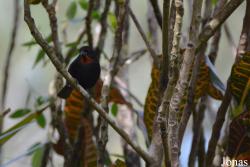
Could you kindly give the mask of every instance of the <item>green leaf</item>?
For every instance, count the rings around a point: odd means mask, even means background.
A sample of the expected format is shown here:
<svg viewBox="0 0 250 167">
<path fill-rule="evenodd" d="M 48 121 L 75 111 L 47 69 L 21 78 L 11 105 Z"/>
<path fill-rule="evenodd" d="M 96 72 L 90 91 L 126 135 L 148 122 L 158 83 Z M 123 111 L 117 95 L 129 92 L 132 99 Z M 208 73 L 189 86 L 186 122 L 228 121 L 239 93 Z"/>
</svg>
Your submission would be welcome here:
<svg viewBox="0 0 250 167">
<path fill-rule="evenodd" d="M 125 162 L 119 159 L 118 158 L 115 162 L 115 166 L 118 167 L 122 167 L 126 166 Z"/>
<path fill-rule="evenodd" d="M 117 158 L 125 159 L 124 155 L 118 154 L 111 154 L 109 155 Z"/>
<path fill-rule="evenodd" d="M 40 147 L 41 147 L 42 144 L 40 142 L 36 142 L 38 143 L 33 144 L 29 147 L 27 151 L 29 153 L 27 154 L 28 156 L 32 155 L 33 152 Z"/>
<path fill-rule="evenodd" d="M 37 118 L 36 116 L 36 121 L 38 125 L 42 128 L 45 128 L 46 124 L 46 120 L 44 115 L 42 114 L 40 114 Z"/>
<path fill-rule="evenodd" d="M 217 4 L 217 0 L 212 0 L 212 5 L 216 6 L 215 5 Z"/>
<path fill-rule="evenodd" d="M 117 28 L 117 20 L 115 15 L 114 14 L 114 13 L 109 12 L 108 15 L 108 22 L 112 29 L 112 31 L 115 31 Z"/>
<path fill-rule="evenodd" d="M 40 105 L 44 104 L 45 100 L 44 97 L 40 96 L 36 99 L 36 106 L 40 106 Z"/>
<path fill-rule="evenodd" d="M 48 35 L 46 38 L 46 40 L 48 43 L 52 42 L 52 34 Z"/>
<path fill-rule="evenodd" d="M 36 57 L 35 61 L 33 65 L 33 69 L 41 60 L 43 60 L 45 56 L 45 52 L 43 50 L 39 50 L 39 51 Z"/>
<path fill-rule="evenodd" d="M 76 47 L 77 47 L 78 42 L 69 42 L 71 43 L 67 43 L 66 46 L 67 47 L 71 47 L 69 48 Z"/>
<path fill-rule="evenodd" d="M 10 128 L 4 132 L 0 135 L 0 145 L 4 144 L 4 143 L 10 139 L 18 132 L 25 127 L 38 116 L 40 115 L 37 113 L 33 113 L 31 114 L 16 124 L 14 125 Z"/>
<path fill-rule="evenodd" d="M 49 101 L 49 98 L 48 97 L 38 96 L 35 103 L 35 107 L 38 107 Z"/>
<path fill-rule="evenodd" d="M 25 109 L 17 109 L 14 113 L 10 115 L 10 118 L 19 118 L 24 116 L 31 112 L 31 110 L 27 108 L 23 108 Z"/>
<path fill-rule="evenodd" d="M 32 167 L 40 167 L 41 165 L 42 159 L 44 152 L 44 147 L 40 147 L 36 149 L 33 154 L 32 159 Z"/>
<path fill-rule="evenodd" d="M 230 114 L 231 118 L 232 119 L 233 119 L 240 115 L 243 111 L 243 106 L 240 105 L 236 107 L 231 111 L 231 116 Z"/>
<path fill-rule="evenodd" d="M 77 10 L 77 5 L 75 1 L 72 1 L 69 6 L 67 10 L 66 15 L 68 19 L 73 19 L 75 17 Z"/>
<path fill-rule="evenodd" d="M 95 11 L 93 11 L 91 15 L 93 19 L 98 20 L 100 20 L 101 15 L 100 14 L 97 10 Z"/>
<path fill-rule="evenodd" d="M 108 152 L 106 151 L 105 150 L 104 157 L 104 162 L 105 166 L 112 166 L 112 161 Z"/>
<path fill-rule="evenodd" d="M 89 5 L 88 4 L 87 0 L 79 0 L 80 7 L 84 10 L 87 10 Z"/>
<path fill-rule="evenodd" d="M 31 40 L 22 44 L 22 46 L 27 47 L 29 47 L 30 49 L 30 47 L 35 45 L 38 43 L 33 39 L 31 39 Z M 46 41 L 50 43 L 52 40 L 52 35 L 51 34 L 49 35 L 45 38 Z"/>
<path fill-rule="evenodd" d="M 29 41 L 22 44 L 22 46 L 26 47 L 30 47 L 37 44 L 37 42 L 36 41 L 32 39 L 32 40 Z"/>
<path fill-rule="evenodd" d="M 118 112 L 118 105 L 115 103 L 113 103 L 111 108 L 111 112 L 114 117 L 116 117 Z"/>
</svg>

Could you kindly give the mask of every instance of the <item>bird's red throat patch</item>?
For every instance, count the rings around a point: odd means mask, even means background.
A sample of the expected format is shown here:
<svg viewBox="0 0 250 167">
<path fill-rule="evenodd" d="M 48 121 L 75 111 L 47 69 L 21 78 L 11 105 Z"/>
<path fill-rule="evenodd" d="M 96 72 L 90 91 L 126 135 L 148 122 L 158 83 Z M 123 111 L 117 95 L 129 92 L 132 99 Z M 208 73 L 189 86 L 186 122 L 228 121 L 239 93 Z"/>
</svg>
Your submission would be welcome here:
<svg viewBox="0 0 250 167">
<path fill-rule="evenodd" d="M 81 57 L 81 63 L 86 64 L 92 63 L 93 61 L 93 59 L 88 56 L 85 56 Z"/>
</svg>

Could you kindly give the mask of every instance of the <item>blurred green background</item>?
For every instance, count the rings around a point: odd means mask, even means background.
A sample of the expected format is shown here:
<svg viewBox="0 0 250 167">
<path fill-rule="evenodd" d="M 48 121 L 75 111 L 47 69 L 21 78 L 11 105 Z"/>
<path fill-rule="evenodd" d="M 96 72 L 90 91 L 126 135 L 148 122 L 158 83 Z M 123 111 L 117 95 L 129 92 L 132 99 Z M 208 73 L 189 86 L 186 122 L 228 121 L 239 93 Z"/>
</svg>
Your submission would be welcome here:
<svg viewBox="0 0 250 167">
<path fill-rule="evenodd" d="M 6 104 L 6 107 L 10 107 L 12 111 L 18 108 L 23 108 L 29 91 L 31 91 L 32 97 L 28 105 L 32 107 L 35 97 L 48 95 L 48 87 L 54 76 L 55 70 L 51 63 L 44 67 L 41 62 L 34 68 L 32 67 L 38 51 L 38 47 L 33 47 L 29 50 L 28 48 L 22 46 L 23 43 L 32 39 L 26 24 L 23 20 L 23 1 L 20 0 L 21 8 L 20 21 L 16 46 L 11 64 L 9 81 Z M 20 132 L 3 146 L 3 164 L 24 153 L 32 145 L 37 142 L 45 142 L 47 139 L 47 132 L 48 128 L 43 130 L 34 123 Z M 129 79 L 131 91 L 143 102 L 145 98 L 150 81 L 151 62 L 148 54 L 129 67 Z M 9 43 L 13 21 L 13 0 L 0 0 L 0 70 L 2 73 L 0 76 L 0 90 L 2 88 L 3 70 Z M 234 54 L 225 34 L 223 29 L 218 58 L 216 62 L 217 71 L 221 79 L 225 83 L 230 73 L 232 64 L 234 60 Z M 78 13 L 75 22 L 66 23 L 65 12 L 71 0 L 59 0 L 58 11 L 57 15 L 60 35 L 64 26 L 68 24 L 67 33 L 69 42 L 75 39 L 79 29 L 84 23 L 80 19 L 86 14 L 78 7 Z M 238 44 L 239 37 L 241 30 L 242 22 L 245 10 L 245 2 L 230 17 L 227 21 L 228 26 L 231 30 L 234 41 Z M 32 13 L 41 32 L 46 36 L 49 34 L 49 25 L 47 15 L 41 5 L 32 6 Z M 148 2 L 144 0 L 138 1 L 131 1 L 131 6 L 139 20 L 145 32 L 148 32 L 147 23 L 147 16 Z M 146 47 L 132 22 L 130 22 L 130 33 L 129 47 L 130 53 Z M 108 145 L 109 153 L 122 154 L 120 139 L 118 135 L 110 128 L 110 138 Z M 183 152 L 181 156 L 182 162 L 186 162 L 190 147 L 192 136 L 191 130 L 189 129 L 184 140 L 183 148 Z M 8 165 L 11 167 L 30 166 L 30 157 L 26 156 Z M 207 131 L 205 139 L 209 139 L 211 126 L 215 113 L 211 112 L 206 118 L 205 127 Z M 183 29 L 184 35 L 187 36 L 186 34 L 190 20 L 190 13 L 186 3 L 185 6 L 185 13 Z M 113 35 L 110 31 L 105 46 L 105 51 L 109 54 L 113 52 L 111 50 L 113 42 Z M 18 121 L 6 117 L 4 124 L 4 129 L 7 129 Z M 142 134 L 138 130 L 139 142 L 145 148 L 144 140 Z M 56 166 L 62 166 L 62 159 L 56 156 Z M 220 102 L 212 102 L 211 108 L 215 111 Z M 47 116 L 47 128 L 49 119 L 49 112 L 45 112 Z M 159 50 L 161 49 L 161 44 L 159 39 Z M 162 4 L 162 0 L 158 3 Z M 159 38 L 161 37 L 159 33 Z"/>
</svg>

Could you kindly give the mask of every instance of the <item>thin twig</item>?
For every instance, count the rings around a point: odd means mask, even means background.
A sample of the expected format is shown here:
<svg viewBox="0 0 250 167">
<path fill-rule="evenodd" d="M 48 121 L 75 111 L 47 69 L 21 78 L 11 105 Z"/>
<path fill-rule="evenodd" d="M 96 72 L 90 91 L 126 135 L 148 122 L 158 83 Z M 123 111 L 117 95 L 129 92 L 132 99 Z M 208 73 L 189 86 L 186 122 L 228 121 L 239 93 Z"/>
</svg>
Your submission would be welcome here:
<svg viewBox="0 0 250 167">
<path fill-rule="evenodd" d="M 11 112 L 11 109 L 9 108 L 7 109 L 6 109 L 0 112 L 0 118 L 2 118 L 6 116 L 7 114 Z"/>
<path fill-rule="evenodd" d="M 135 117 L 135 112 L 132 106 L 133 105 L 127 106 L 123 105 L 119 105 L 119 111 L 116 117 L 117 123 L 119 127 L 123 128 L 134 142 L 138 142 L 137 137 L 136 130 L 134 127 L 136 126 Z M 126 166 L 133 167 L 139 167 L 141 166 L 140 157 L 121 137 L 121 142 L 125 159 Z M 124 59 L 128 58 L 129 47 L 130 23 L 128 12 L 125 17 L 124 24 L 123 33 L 122 46 L 120 55 L 120 59 Z M 120 80 L 119 84 L 128 89 L 129 85 L 129 81 L 128 74 L 129 66 L 126 66 L 120 70 L 117 76 L 118 76 Z M 128 98 L 128 95 L 126 91 L 120 91 L 124 97 L 126 97 L 127 101 L 128 101 L 132 100 Z M 118 7 L 118 5 L 115 6 Z M 122 65 L 119 66 L 122 67 Z M 146 52 L 145 50 L 144 53 Z M 121 61 L 124 62 L 126 61 Z"/>
<path fill-rule="evenodd" d="M 189 82 L 189 73 L 192 67 L 193 63 L 195 59 L 195 49 L 197 42 L 197 33 L 196 33 L 199 29 L 202 4 L 202 0 L 194 0 L 193 3 L 193 11 L 191 25 L 190 24 L 189 40 L 187 48 L 184 53 L 184 58 L 180 71 L 180 75 L 170 102 L 169 109 L 169 117 L 168 122 L 169 134 L 168 138 L 169 146 L 169 151 L 171 163 L 171 165 L 175 167 L 179 166 L 179 154 L 180 148 L 178 132 L 178 128 L 177 113 L 179 113 L 179 106 L 184 96 L 184 93 L 188 86 Z M 182 1 L 178 3 L 182 6 Z M 176 10 L 178 10 L 178 6 L 176 4 Z"/>
<path fill-rule="evenodd" d="M 52 115 L 55 126 L 58 130 L 61 137 L 64 143 L 63 148 L 64 146 L 65 153 L 64 151 L 65 163 L 65 167 L 71 166 L 71 158 L 70 156 L 73 150 L 72 146 L 70 144 L 67 132 L 63 122 L 62 117 L 61 104 L 62 104 L 61 100 L 56 98 L 56 95 L 55 97 L 55 101 L 51 108 L 52 112 Z M 42 4 L 46 10 L 49 18 L 52 36 L 52 39 L 54 46 L 55 53 L 57 57 L 60 61 L 62 64 L 64 61 L 64 59 L 62 55 L 60 43 L 58 33 L 58 29 L 56 13 L 56 9 L 57 0 L 53 0 L 51 4 L 49 4 L 48 0 L 42 0 Z M 62 82 L 62 76 L 58 74 L 55 77 L 55 86 L 54 84 L 56 91 L 54 92 L 58 92 L 61 86 Z"/>
<path fill-rule="evenodd" d="M 81 28 L 77 36 L 77 38 L 74 43 L 75 43 L 74 47 L 72 47 L 67 51 L 65 59 L 65 64 L 67 65 L 70 61 L 72 57 L 72 55 L 76 55 L 74 54 L 77 50 L 77 46 L 79 45 L 83 38 L 86 33 L 85 29 L 83 28 Z"/>
<path fill-rule="evenodd" d="M 3 75 L 3 82 L 1 95 L 0 102 L 0 111 L 1 111 L 5 108 L 6 96 L 8 87 L 9 73 L 10 68 L 11 60 L 13 56 L 13 52 L 15 48 L 17 32 L 20 18 L 20 12 L 19 1 L 17 0 L 13 0 L 14 6 L 14 10 L 13 27 L 12 29 L 10 42 L 5 64 Z M 2 133 L 3 123 L 3 117 L 0 117 L 0 133 Z M 2 154 L 1 147 L 0 148 L 0 164 L 1 162 L 1 152 Z M 0 114 L 4 114 L 2 113 L 0 113 Z"/>
<path fill-rule="evenodd" d="M 217 57 L 219 46 L 220 39 L 221 35 L 221 28 L 219 28 L 216 32 L 213 37 L 213 39 L 211 43 L 210 52 L 208 56 L 213 64 L 214 64 Z M 227 0 L 222 0 L 218 1 L 214 10 L 213 15 L 214 16 L 219 12 L 226 3 Z"/>
<path fill-rule="evenodd" d="M 118 64 L 121 50 L 122 46 L 122 34 L 124 26 L 125 17 L 127 12 L 128 1 L 124 1 L 126 2 L 118 2 L 119 9 L 118 20 L 118 26 L 115 33 L 114 46 L 113 54 L 111 58 L 110 63 L 108 70 L 108 74 L 105 77 L 103 83 L 101 101 L 101 105 L 104 110 L 108 113 L 109 110 L 108 105 L 108 97 L 111 86 L 112 82 L 113 84 L 114 77 L 117 73 L 119 68 L 118 69 Z M 98 142 L 99 155 L 98 166 L 103 166 L 105 161 L 104 158 L 105 151 L 106 145 L 108 141 L 108 127 L 107 120 L 103 119 L 101 119 L 101 127 L 100 125 L 101 131 L 101 136 L 99 141 Z"/>
<path fill-rule="evenodd" d="M 163 14 L 162 37 L 162 54 L 163 52 L 161 63 L 160 79 L 160 83 L 159 87 L 160 97 L 162 97 L 167 86 L 168 82 L 168 78 L 169 60 L 169 52 L 168 48 L 169 46 L 168 42 L 169 38 L 168 36 L 169 32 L 168 33 L 169 23 L 169 19 L 170 1 L 168 0 L 164 0 L 163 5 Z M 165 157 L 164 158 L 165 162 L 165 166 L 170 166 L 170 163 L 168 155 L 168 148 L 167 131 L 166 127 L 167 123 L 166 117 L 167 118 L 166 108 L 163 108 L 163 107 L 158 110 L 157 120 L 159 124 L 161 132 L 161 135 L 164 153 Z"/>
<path fill-rule="evenodd" d="M 182 142 L 182 140 L 184 133 L 185 127 L 182 127 L 187 125 L 187 122 L 190 115 L 191 110 L 195 110 L 195 106 L 194 101 L 195 91 L 199 69 L 200 68 L 200 64 L 202 57 L 205 53 L 206 49 L 206 43 L 202 48 L 197 57 L 195 61 L 195 64 L 193 70 L 190 86 L 190 90 L 188 93 L 188 102 L 184 109 L 180 127 L 179 132 L 180 142 Z M 193 138 L 192 145 L 190 153 L 188 165 L 192 167 L 195 163 L 195 159 L 197 154 L 198 147 L 200 139 L 201 132 L 202 120 L 204 115 L 204 111 L 206 107 L 205 104 L 206 94 L 205 96 L 201 98 L 201 100 L 198 113 L 197 114 L 197 120 L 196 118 L 195 123 L 196 129 L 195 127 Z M 219 42 L 220 36 L 220 29 L 218 29 L 215 34 L 210 48 L 210 52 L 209 56 L 212 60 L 214 63 L 217 56 Z M 207 21 L 210 16 L 211 2 L 208 1 L 210 0 L 206 1 L 205 21 Z M 213 16 L 217 14 L 219 10 L 223 7 L 226 2 L 227 1 L 223 0 L 218 2 L 215 9 L 213 13 Z M 204 21 L 203 26 L 204 28 L 204 24 L 207 24 Z M 195 73 L 193 72 L 198 71 Z"/>
<path fill-rule="evenodd" d="M 216 147 L 220 136 L 221 130 L 225 120 L 225 116 L 232 97 L 230 90 L 230 77 L 228 80 L 227 86 L 228 85 L 222 102 L 221 105 L 218 110 L 215 122 L 213 126 L 212 134 L 210 139 L 209 141 L 208 150 L 206 156 L 206 167 L 210 167 L 212 165 L 215 154 Z M 250 4 L 249 0 L 248 2 L 247 0 L 247 5 L 246 10 L 245 17 L 243 21 L 243 25 L 241 37 L 246 36 L 244 35 L 248 36 L 249 30 L 249 25 L 248 20 L 250 16 L 249 10 Z M 238 52 L 235 59 L 235 62 L 236 64 L 240 57 L 240 54 L 238 53 L 243 52 L 244 54 L 244 51 L 247 47 L 247 41 L 243 40 L 244 42 L 241 43 L 242 39 L 240 37 L 240 41 L 237 51 L 238 49 Z"/>
<path fill-rule="evenodd" d="M 225 116 L 229 105 L 232 97 L 230 90 L 229 83 L 231 81 L 228 81 L 228 86 L 225 93 L 223 100 L 217 112 L 216 119 L 213 125 L 212 132 L 212 134 L 209 141 L 207 154 L 206 155 L 206 167 L 210 167 L 212 164 L 214 158 L 216 146 L 219 139 L 222 126 L 225 120 Z"/>
<path fill-rule="evenodd" d="M 51 155 L 50 152 L 52 148 L 52 143 L 49 142 L 44 145 L 43 157 L 42 155 L 41 166 L 39 167 L 46 167 L 50 158 Z"/>
<path fill-rule="evenodd" d="M 11 38 L 8 51 L 6 58 L 5 66 L 4 68 L 4 72 L 3 77 L 4 75 L 3 82 L 1 97 L 1 101 L 0 108 L 2 110 L 4 107 L 5 106 L 6 94 L 8 87 L 9 70 L 12 56 L 13 56 L 13 52 L 15 48 L 17 32 L 19 23 L 20 17 L 19 18 L 20 12 L 19 1 L 17 0 L 13 0 L 14 4 L 14 10 L 13 26 L 11 34 Z M 0 128 L 0 133 L 1 131 L 1 126 Z"/>
<path fill-rule="evenodd" d="M 148 5 L 147 15 L 148 31 L 150 37 L 150 41 L 153 49 L 157 52 L 159 48 L 158 35 L 158 24 L 154 13 L 153 8 L 149 1 L 148 0 L 147 7 Z"/>
<path fill-rule="evenodd" d="M 232 0 L 225 5 L 223 7 L 214 17 L 203 29 L 199 36 L 199 41 L 197 46 L 195 50 L 195 54 L 196 53 L 202 52 L 200 51 L 203 50 L 209 38 L 212 37 L 217 30 L 225 21 L 235 10 L 243 1 L 241 0 Z M 184 112 L 183 116 L 182 115 L 182 119 L 185 117 L 186 121 L 182 120 L 181 122 L 179 130 L 180 131 L 179 134 L 180 144 L 183 137 L 186 125 L 188 121 L 189 117 L 184 115 L 188 113 Z M 187 107 L 186 107 L 185 111 L 189 110 Z M 195 80 L 194 78 L 193 80 Z"/>
<path fill-rule="evenodd" d="M 131 53 L 128 57 L 124 58 L 120 64 L 120 66 L 127 65 L 128 65 L 138 60 L 144 55 L 146 55 L 144 54 L 148 51 L 146 49 L 142 49 Z"/>
<path fill-rule="evenodd" d="M 173 40 L 174 34 L 174 29 L 176 14 L 175 3 L 173 0 L 171 3 L 170 11 L 169 22 L 168 26 L 169 24 L 168 31 L 169 32 L 168 35 L 169 39 L 168 40 L 168 46 L 169 44 L 168 49 L 169 53 L 172 49 Z"/>
<path fill-rule="evenodd" d="M 160 80 L 160 92 L 163 92 L 161 93 L 162 95 L 164 91 L 167 86 L 168 80 L 169 56 L 169 46 L 168 42 L 169 38 L 168 34 L 169 34 L 168 30 L 169 26 L 169 18 L 170 4 L 170 0 L 164 0 L 163 5 L 163 22 L 162 39 L 162 52 L 163 56 L 161 62 Z"/>
<path fill-rule="evenodd" d="M 101 106 L 88 94 L 86 90 L 82 88 L 79 84 L 76 83 L 75 79 L 73 79 L 58 59 L 53 48 L 50 46 L 42 36 L 42 35 L 38 30 L 35 24 L 34 20 L 31 16 L 30 9 L 29 5 L 26 0 L 24 4 L 24 10 L 25 16 L 24 18 L 29 28 L 31 33 L 36 41 L 42 48 L 46 53 L 50 59 L 56 69 L 59 73 L 63 75 L 63 76 L 68 82 L 70 84 L 85 97 L 85 98 L 93 107 L 104 119 L 108 121 L 108 123 L 112 126 L 114 130 L 118 132 L 118 134 L 122 136 L 125 141 L 133 148 L 134 148 L 137 153 L 147 162 L 152 162 L 151 158 L 146 152 L 141 149 L 141 147 L 136 144 L 130 139 L 126 133 L 126 132 L 119 128 L 116 124 L 109 116 Z"/>
<path fill-rule="evenodd" d="M 48 14 L 49 19 L 50 21 L 50 25 L 52 33 L 52 39 L 55 49 L 56 53 L 58 57 L 61 61 L 64 61 L 61 51 L 60 40 L 59 42 L 58 31 L 58 27 L 57 22 L 56 11 L 55 7 L 57 3 L 57 0 L 53 0 L 53 3 L 49 4 L 48 0 L 43 0 L 42 3 Z"/>
<path fill-rule="evenodd" d="M 181 120 L 179 126 L 179 142 L 181 146 L 182 142 L 182 141 L 186 127 L 190 117 L 192 111 L 195 107 L 195 102 L 194 104 L 195 97 L 196 85 L 200 68 L 200 63 L 204 57 L 207 46 L 205 43 L 202 48 L 200 50 L 194 61 L 194 66 L 192 72 L 191 79 L 188 90 L 187 95 L 187 104 L 186 104 L 182 113 Z M 206 0 L 205 3 L 206 7 L 205 8 L 202 25 L 202 29 L 203 29 L 209 20 L 210 16 L 211 18 L 212 4 L 211 0 Z"/>
<path fill-rule="evenodd" d="M 88 44 L 92 49 L 93 47 L 93 38 L 91 26 L 92 22 L 92 13 L 95 5 L 95 1 L 97 0 L 89 0 L 88 4 L 88 8 L 87 15 L 85 19 L 86 19 L 85 23 L 88 42 Z"/>
<path fill-rule="evenodd" d="M 130 146 L 135 149 L 138 154 L 142 156 L 142 157 L 146 162 L 150 162 L 152 160 L 151 159 L 147 153 L 142 150 L 139 146 L 134 143 L 133 142 L 123 130 L 119 128 L 116 124 L 109 116 L 101 106 L 88 94 L 86 90 L 85 90 L 78 84 L 76 82 L 70 75 L 67 71 L 63 66 L 56 56 L 54 50 L 48 44 L 44 39 L 41 34 L 36 27 L 33 19 L 30 14 L 30 11 L 29 6 L 26 1 L 25 4 L 25 20 L 30 29 L 31 32 L 33 36 L 37 42 L 43 49 L 47 54 L 55 67 L 71 85 L 85 97 L 85 98 L 94 108 L 104 119 L 108 121 L 109 124 L 113 127 L 115 131 L 117 131 Z"/>
<path fill-rule="evenodd" d="M 199 42 L 196 49 L 196 52 L 200 51 L 199 50 L 208 40 L 216 31 L 221 25 L 237 8 L 244 0 L 230 0 L 218 13 L 205 27 L 199 36 Z"/>
<path fill-rule="evenodd" d="M 153 8 L 155 16 L 159 26 L 160 26 L 161 29 L 162 27 L 162 15 L 158 4 L 158 0 L 150 0 L 150 2 Z"/>
<path fill-rule="evenodd" d="M 119 84 L 117 84 L 113 85 L 119 89 L 121 89 L 121 90 L 126 92 L 126 93 L 129 97 L 130 98 L 136 102 L 139 106 L 143 108 L 144 106 L 144 104 L 140 101 L 138 97 L 137 98 L 135 94 L 134 96 L 134 92 L 133 94 L 130 90 Z M 115 77 L 115 80 L 118 81 L 119 79 L 119 81 L 121 80 L 117 77 Z"/>
<path fill-rule="evenodd" d="M 198 154 L 197 152 L 198 156 L 198 167 L 204 167 L 205 165 L 205 154 L 206 156 L 205 147 L 205 142 L 204 131 L 202 127 L 201 131 L 199 143 Z"/>
<path fill-rule="evenodd" d="M 243 22 L 243 26 L 240 38 L 239 45 L 237 50 L 237 54 L 236 57 L 239 58 L 240 56 L 241 55 L 245 53 L 248 47 L 249 50 L 250 41 L 249 43 L 250 35 L 250 25 L 249 21 L 250 17 L 250 2 L 248 1 L 246 1 L 246 11 Z"/>
<path fill-rule="evenodd" d="M 100 57 L 100 53 L 102 52 L 104 45 L 106 37 L 107 31 L 107 18 L 109 10 L 111 4 L 111 0 L 105 0 L 105 5 L 104 10 L 101 16 L 100 21 L 101 27 L 101 31 L 99 37 L 99 39 L 97 43 L 97 49 L 98 57 Z"/>
<path fill-rule="evenodd" d="M 196 112 L 196 117 L 194 117 L 193 122 L 193 135 L 192 144 L 189 156 L 188 166 L 190 167 L 194 167 L 195 165 L 195 161 L 196 157 L 198 154 L 198 149 L 200 142 L 201 134 L 203 127 L 202 129 L 202 124 L 204 116 L 204 114 L 206 107 L 206 96 L 204 97 L 202 97 L 200 103 L 198 110 L 197 114 Z"/>
<path fill-rule="evenodd" d="M 169 77 L 169 81 L 167 87 L 165 91 L 160 105 L 158 111 L 159 109 L 158 113 L 167 113 L 165 117 L 166 121 L 167 123 L 168 115 L 168 111 L 164 111 L 169 109 L 169 102 L 171 98 L 173 93 L 174 87 L 178 78 L 178 58 L 180 54 L 180 48 L 179 48 L 181 33 L 182 21 L 182 17 L 184 13 L 183 9 L 181 4 L 181 6 L 176 9 L 178 10 L 171 10 L 171 12 L 175 12 L 176 14 L 171 13 L 173 14 L 170 16 L 174 17 L 171 21 L 174 30 L 171 32 L 174 32 L 173 38 L 173 47 L 171 47 L 171 56 L 169 62 L 169 71 L 168 75 Z M 161 166 L 162 158 L 163 160 L 163 155 L 162 138 L 160 134 L 160 127 L 157 123 L 155 127 L 154 125 L 152 141 L 149 148 L 150 155 L 153 157 L 155 163 L 153 165 L 156 167 Z M 175 7 L 176 3 L 174 1 L 172 2 Z M 166 129 L 168 129 L 167 126 L 166 124 Z M 177 8 L 173 8 L 171 9 L 175 9 Z M 165 146 L 163 147 L 166 147 L 166 143 Z"/>
<path fill-rule="evenodd" d="M 150 52 L 150 54 L 154 61 L 155 64 L 156 62 L 156 65 L 159 65 L 159 59 L 156 54 L 154 50 L 150 44 L 150 42 L 148 41 L 146 36 L 142 28 L 137 19 L 135 15 L 130 7 L 128 7 L 128 10 L 131 17 L 136 27 L 140 34 L 143 39 L 143 40 L 145 43 L 149 52 Z"/>
<path fill-rule="evenodd" d="M 166 90 L 166 95 L 166 104 L 169 105 L 169 109 L 168 126 L 167 124 L 168 130 L 168 146 L 169 146 L 168 150 L 170 158 L 171 166 L 176 167 L 180 166 L 179 165 L 179 147 L 178 138 L 177 133 L 176 135 L 178 125 L 177 122 L 176 114 L 177 112 L 175 111 L 177 106 L 178 102 L 176 103 L 177 105 L 173 106 L 174 101 L 175 103 L 175 95 L 173 89 L 177 79 L 178 73 L 178 61 L 177 61 L 180 57 L 180 39 L 182 23 L 182 19 L 184 12 L 183 5 L 183 1 L 181 0 L 175 0 L 176 13 L 176 17 L 175 21 L 174 30 L 173 47 L 171 52 L 170 69 L 171 70 L 169 74 L 171 76 L 169 77 L 170 81 L 169 84 Z M 171 98 L 170 104 L 169 102 L 169 98 Z M 164 98 L 162 103 L 163 103 L 165 99 Z M 168 105 L 167 108 L 168 110 Z"/>
</svg>

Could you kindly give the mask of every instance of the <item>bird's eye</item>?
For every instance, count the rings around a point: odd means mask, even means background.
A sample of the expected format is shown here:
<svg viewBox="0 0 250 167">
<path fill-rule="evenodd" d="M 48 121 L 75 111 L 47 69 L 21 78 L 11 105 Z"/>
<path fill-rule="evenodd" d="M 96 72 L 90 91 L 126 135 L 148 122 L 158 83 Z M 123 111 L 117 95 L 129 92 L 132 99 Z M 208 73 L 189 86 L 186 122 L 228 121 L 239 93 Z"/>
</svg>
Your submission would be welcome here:
<svg viewBox="0 0 250 167">
<path fill-rule="evenodd" d="M 85 51 L 81 51 L 80 54 L 84 56 L 85 55 L 87 55 L 87 52 Z"/>
</svg>

